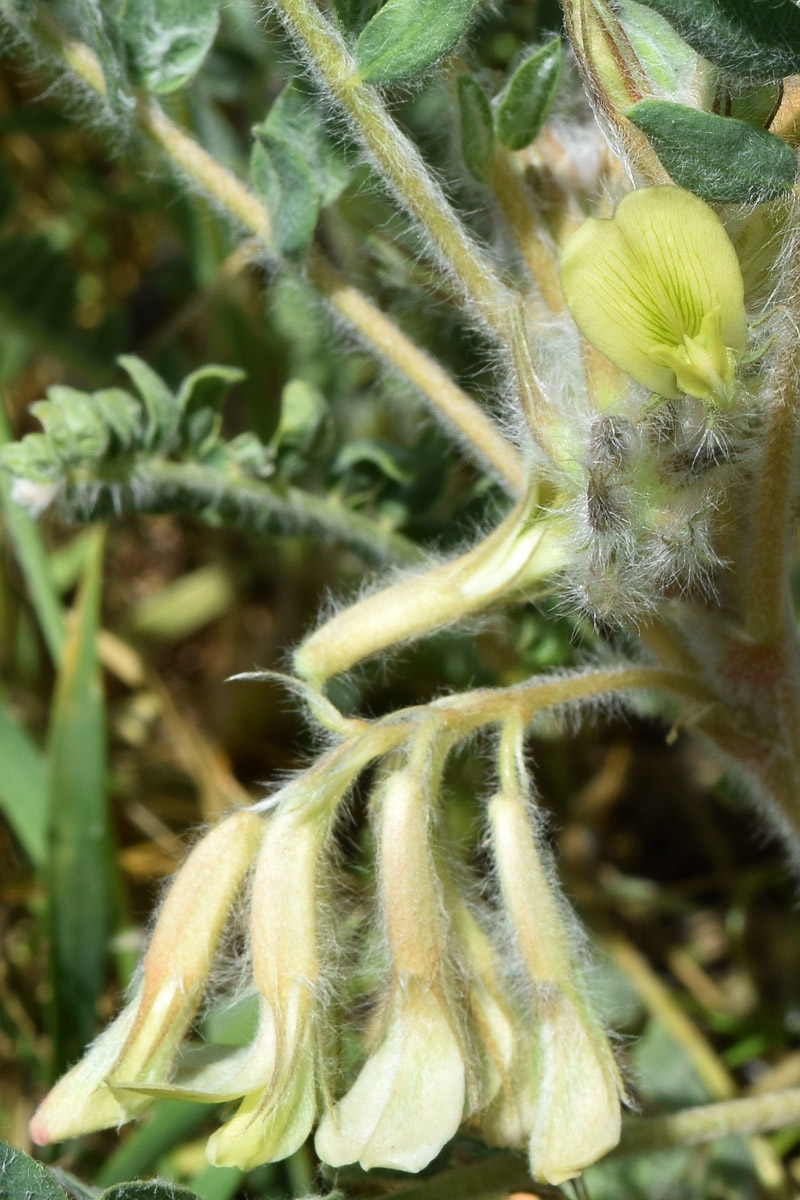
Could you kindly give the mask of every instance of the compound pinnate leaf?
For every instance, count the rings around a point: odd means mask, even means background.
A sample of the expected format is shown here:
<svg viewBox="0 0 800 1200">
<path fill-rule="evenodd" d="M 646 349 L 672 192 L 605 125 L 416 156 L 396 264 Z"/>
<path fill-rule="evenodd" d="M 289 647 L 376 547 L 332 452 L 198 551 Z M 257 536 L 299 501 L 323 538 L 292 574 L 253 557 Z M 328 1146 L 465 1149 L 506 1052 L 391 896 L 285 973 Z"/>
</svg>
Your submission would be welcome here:
<svg viewBox="0 0 800 1200">
<path fill-rule="evenodd" d="M 528 57 L 514 72 L 499 104 L 496 115 L 496 126 L 498 138 L 508 149 L 519 150 L 530 144 L 539 132 L 546 119 L 556 93 L 560 77 L 563 57 L 560 39 L 556 38 Z"/>
<path fill-rule="evenodd" d="M 355 52 L 356 64 L 361 79 L 367 82 L 387 84 L 418 75 L 431 67 L 454 47 L 466 31 L 477 0 L 389 0 L 365 26 L 358 39 Z"/>
<path fill-rule="evenodd" d="M 694 193 L 710 203 L 730 203 L 753 202 L 774 198 L 793 189 L 796 177 L 796 159 L 790 147 L 776 137 L 743 121 L 719 116 L 669 102 L 649 99 L 641 101 L 628 110 L 627 116 L 648 138 L 665 169 L 678 186 Z"/>
<path fill-rule="evenodd" d="M 688 44 L 700 54 L 726 72 L 753 80 L 773 80 L 800 72 L 800 10 L 793 0 L 641 0 L 645 4 L 665 17 Z"/>
<path fill-rule="evenodd" d="M 457 86 L 460 118 L 462 158 L 471 176 L 479 183 L 487 183 L 491 172 L 495 148 L 494 126 L 491 109 L 487 96 L 480 84 L 470 76 L 460 75 Z"/>
</svg>

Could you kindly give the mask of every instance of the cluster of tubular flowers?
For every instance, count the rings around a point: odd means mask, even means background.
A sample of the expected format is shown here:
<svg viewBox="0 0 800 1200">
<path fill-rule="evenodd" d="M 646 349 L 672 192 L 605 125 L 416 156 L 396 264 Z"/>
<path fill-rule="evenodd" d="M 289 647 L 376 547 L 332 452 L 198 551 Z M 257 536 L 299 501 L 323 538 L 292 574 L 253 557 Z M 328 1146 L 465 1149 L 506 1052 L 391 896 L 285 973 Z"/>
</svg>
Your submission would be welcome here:
<svg viewBox="0 0 800 1200">
<path fill-rule="evenodd" d="M 746 466 L 763 401 L 759 392 L 765 373 L 743 371 L 748 330 L 743 270 L 734 244 L 718 214 L 699 197 L 671 185 L 638 189 L 622 198 L 611 218 L 586 220 L 565 244 L 560 265 L 561 288 L 569 313 L 583 338 L 580 394 L 572 394 L 553 419 L 559 493 L 555 505 L 570 516 L 573 551 L 570 573 L 585 608 L 604 617 L 634 618 L 665 595 L 714 587 L 722 562 L 719 555 L 720 510 L 726 508 L 733 474 Z"/>
<path fill-rule="evenodd" d="M 119 1124 L 139 1115 L 156 1095 L 235 1104 L 207 1144 L 210 1161 L 246 1169 L 293 1154 L 316 1128 L 315 1149 L 323 1163 L 420 1171 L 465 1126 L 493 1146 L 528 1148 L 533 1176 L 554 1185 L 572 1177 L 617 1144 L 620 1130 L 620 1083 L 610 1046 L 588 1003 L 570 917 L 542 853 L 522 764 L 520 736 L 505 756 L 500 788 L 487 807 L 497 885 L 494 901 L 476 900 L 438 829 L 442 770 L 448 743 L 435 729 L 419 731 L 405 750 L 394 750 L 378 769 L 370 806 L 375 848 L 378 906 L 366 945 L 380 931 L 383 962 L 355 1066 L 344 1070 L 335 1012 L 340 1014 L 355 986 L 330 966 L 345 935 L 336 927 L 337 901 L 332 871 L 332 832 L 339 804 L 355 773 L 326 767 L 288 785 L 271 809 L 235 812 L 198 843 L 177 875 L 165 899 L 130 1003 L 75 1067 L 55 1085 L 33 1118 L 30 1134 L 41 1144 Z M 258 1018 L 249 1043 L 232 1049 L 201 1044 L 192 1034 L 227 930 L 235 923 L 247 895 L 249 987 L 257 999 Z"/>
</svg>

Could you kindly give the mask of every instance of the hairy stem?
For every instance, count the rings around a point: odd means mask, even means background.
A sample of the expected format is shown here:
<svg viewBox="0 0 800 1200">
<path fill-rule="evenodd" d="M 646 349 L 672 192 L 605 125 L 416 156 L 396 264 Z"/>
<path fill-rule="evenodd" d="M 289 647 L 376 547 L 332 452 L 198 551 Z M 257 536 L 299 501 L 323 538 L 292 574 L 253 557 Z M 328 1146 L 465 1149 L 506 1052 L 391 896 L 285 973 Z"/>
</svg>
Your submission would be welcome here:
<svg viewBox="0 0 800 1200">
<path fill-rule="evenodd" d="M 369 348 L 414 385 L 429 400 L 433 401 L 438 415 L 448 425 L 465 448 L 478 456 L 491 471 L 499 477 L 513 494 L 520 495 L 524 489 L 525 467 L 521 456 L 499 431 L 483 410 L 448 376 L 439 363 L 409 340 L 393 321 L 371 303 L 361 291 L 347 282 L 318 248 L 312 247 L 307 257 L 308 277 L 339 315 L 354 329 Z"/>
<path fill-rule="evenodd" d="M 783 1128 L 800 1122 L 800 1087 L 758 1096 L 736 1099 L 683 1110 L 676 1113 L 655 1117 L 631 1119 L 623 1125 L 622 1139 L 613 1156 L 649 1153 L 669 1148 L 699 1144 L 734 1135 L 744 1136 Z"/>
<path fill-rule="evenodd" d="M 491 179 L 494 196 L 516 241 L 520 254 L 550 313 L 557 313 L 563 310 L 564 305 L 553 254 L 543 238 L 540 226 L 519 174 L 513 154 L 503 148 L 498 148 L 494 159 Z"/>
<path fill-rule="evenodd" d="M 425 164 L 417 148 L 392 119 L 377 89 L 360 81 L 354 61 L 342 39 L 311 0 L 275 0 L 273 5 L 317 72 L 325 87 L 343 108 L 377 168 L 433 248 L 439 260 L 458 287 L 467 316 L 487 326 L 508 353 L 518 399 L 534 437 L 542 441 L 542 392 L 530 358 L 524 307 L 521 298 L 508 288 L 490 259 L 468 231 Z"/>
<path fill-rule="evenodd" d="M 565 705 L 613 695 L 618 692 L 637 690 L 656 690 L 702 704 L 711 704 L 714 698 L 697 678 L 682 673 L 649 666 L 631 666 L 618 668 L 591 670 L 557 678 L 537 678 L 530 682 L 503 689 L 480 689 L 461 695 L 444 697 L 431 703 L 427 708 L 437 712 L 446 712 L 451 722 L 458 721 L 464 737 L 485 725 L 505 723 L 512 715 L 518 715 L 526 725 L 540 712 Z"/>
<path fill-rule="evenodd" d="M 80 480 L 69 483 L 59 506 L 70 521 L 91 521 L 123 513 L 180 513 L 201 518 L 208 517 L 259 537 L 279 533 L 297 533 L 334 538 L 360 552 L 370 562 L 418 563 L 422 556 L 416 545 L 390 529 L 385 529 L 369 518 L 300 489 L 243 478 L 232 478 L 213 468 L 191 463 L 139 462 L 125 475 L 115 479 L 108 474 L 94 479 L 82 471 Z"/>
<path fill-rule="evenodd" d="M 745 629 L 758 643 L 777 644 L 786 636 L 789 604 L 788 579 L 790 556 L 790 509 L 793 493 L 793 481 L 800 407 L 799 358 L 797 331 L 794 327 L 786 331 L 784 345 L 776 369 L 774 399 L 767 426 L 757 491 L 745 592 Z M 795 260 L 791 274 L 790 296 L 795 293 L 800 275 L 799 250 L 795 247 Z"/>
<path fill-rule="evenodd" d="M 326 21 L 312 0 L 276 0 L 275 7 L 289 31 L 299 43 L 327 89 L 345 110 L 379 170 L 432 244 L 440 261 L 456 282 L 469 309 L 492 328 L 497 328 L 498 311 L 507 307 L 513 300 L 491 262 L 466 229 L 426 167 L 416 147 L 399 128 L 388 112 L 377 89 L 360 82 L 354 60 L 333 26 Z"/>
</svg>

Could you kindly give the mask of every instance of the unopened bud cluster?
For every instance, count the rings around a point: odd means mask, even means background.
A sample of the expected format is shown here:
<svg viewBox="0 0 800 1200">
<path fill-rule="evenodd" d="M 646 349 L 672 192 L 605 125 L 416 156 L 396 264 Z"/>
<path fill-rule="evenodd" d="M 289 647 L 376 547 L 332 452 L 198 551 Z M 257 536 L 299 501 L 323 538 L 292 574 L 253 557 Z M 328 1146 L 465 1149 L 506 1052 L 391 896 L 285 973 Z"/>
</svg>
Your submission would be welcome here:
<svg viewBox="0 0 800 1200">
<path fill-rule="evenodd" d="M 379 767 L 370 806 L 376 853 L 377 909 L 344 972 L 340 946 L 348 939 L 335 914 L 347 912 L 334 882 L 332 830 L 345 789 L 359 769 L 315 781 L 313 773 L 287 786 L 269 811 L 238 811 L 198 843 L 172 884 L 154 931 L 134 994 L 123 1012 L 45 1099 L 30 1127 L 40 1144 L 119 1124 L 140 1114 L 157 1095 L 236 1103 L 236 1109 L 208 1140 L 209 1160 L 246 1169 L 293 1154 L 316 1128 L 315 1149 L 323 1163 L 420 1171 L 465 1126 L 491 1145 L 528 1149 L 534 1177 L 554 1185 L 572 1177 L 615 1145 L 620 1132 L 620 1085 L 610 1046 L 590 1007 L 577 959 L 573 923 L 541 850 L 522 768 L 504 772 L 487 812 L 498 888 L 494 901 L 476 900 L 480 888 L 465 883 L 465 869 L 437 831 L 441 805 L 441 776 L 449 742 L 435 729 L 422 731 Z M 213 983 L 215 962 L 236 923 L 242 895 L 247 895 L 248 949 L 243 990 L 257 1002 L 257 1023 L 248 1043 L 232 1048 L 200 1044 L 192 1029 Z M 342 1068 L 342 1016 L 353 1003 L 363 1012 L 368 999 L 369 1014 L 356 1067 Z M 382 962 L 367 998 L 355 982 L 375 960 L 374 929 L 381 933 Z"/>
</svg>

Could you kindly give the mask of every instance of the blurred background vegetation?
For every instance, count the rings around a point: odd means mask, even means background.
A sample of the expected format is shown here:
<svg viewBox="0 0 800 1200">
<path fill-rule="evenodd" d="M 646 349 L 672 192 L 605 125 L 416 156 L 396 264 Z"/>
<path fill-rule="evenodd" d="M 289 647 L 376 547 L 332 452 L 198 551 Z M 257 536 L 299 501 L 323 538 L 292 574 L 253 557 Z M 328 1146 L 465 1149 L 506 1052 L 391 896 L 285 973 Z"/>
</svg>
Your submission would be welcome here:
<svg viewBox="0 0 800 1200">
<path fill-rule="evenodd" d="M 162 886 L 197 830 L 308 759 L 314 744 L 294 703 L 273 682 L 224 680 L 258 668 L 280 669 L 329 596 L 354 593 L 371 567 L 370 555 L 326 537 L 238 529 L 210 507 L 197 517 L 127 511 L 81 526 L 50 510 L 36 523 L 14 504 L 3 476 L 0 575 L 0 939 L 0 1123 L 5 1141 L 29 1151 L 26 1123 L 53 1078 L 117 1009 Z M 269 280 L 249 246 L 199 197 L 181 191 L 153 155 L 100 120 L 14 47 L 0 59 L 0 439 L 17 439 L 39 427 L 29 409 L 55 383 L 88 390 L 127 385 L 114 357 L 137 354 L 173 386 L 208 362 L 242 368 L 224 406 L 222 437 L 253 434 L 272 450 L 267 469 L 426 548 L 445 552 L 491 520 L 503 497 L 425 418 L 415 397 L 336 330 L 302 281 L 285 274 Z M 564 883 L 598 946 L 597 992 L 614 1029 L 642 1112 L 663 1112 L 706 1099 L 800 1083 L 800 929 L 795 890 L 778 848 L 758 837 L 742 795 L 698 746 L 653 710 L 576 729 L 542 729 L 533 753 Z M 376 713 L 465 686 L 509 683 L 595 654 L 599 635 L 545 604 L 518 607 L 469 634 L 444 633 L 337 686 L 336 701 L 346 708 Z M 426 265 L 362 166 L 351 179 L 321 231 L 381 305 L 477 393 L 491 390 L 488 356 L 451 313 L 446 293 L 431 293 Z M 202 1136 L 212 1117 L 203 1106 L 161 1101 L 141 1126 L 93 1136 L 41 1156 L 97 1188 L 159 1173 L 207 1200 L 304 1196 L 321 1187 L 311 1149 L 248 1175 L 204 1165 Z M 246 176 L 253 125 L 262 120 L 292 69 L 291 51 L 249 0 L 230 0 L 211 55 L 194 84 L 169 102 L 172 114 L 226 166 Z M 788 1132 L 595 1168 L 585 1178 L 589 1197 L 790 1197 L 800 1193 L 800 1132 Z M 479 25 L 473 49 L 486 72 L 502 72 L 523 46 L 560 26 L 556 7 L 507 0 Z M 451 176 L 452 91 L 437 80 L 398 101 L 400 116 L 444 173 Z M 479 752 L 460 755 L 449 780 L 452 828 L 480 853 L 477 797 L 487 791 L 487 769 Z M 286 388 L 299 388 L 313 418 L 299 431 L 287 428 Z M 403 1186 L 354 1176 L 345 1186 L 355 1194 Z M 476 209 L 473 222 L 491 239 L 492 216 Z M 455 1163 L 477 1153 L 467 1141 L 449 1153 Z M 357 803 L 350 837 L 356 862 L 360 835 Z"/>
</svg>

